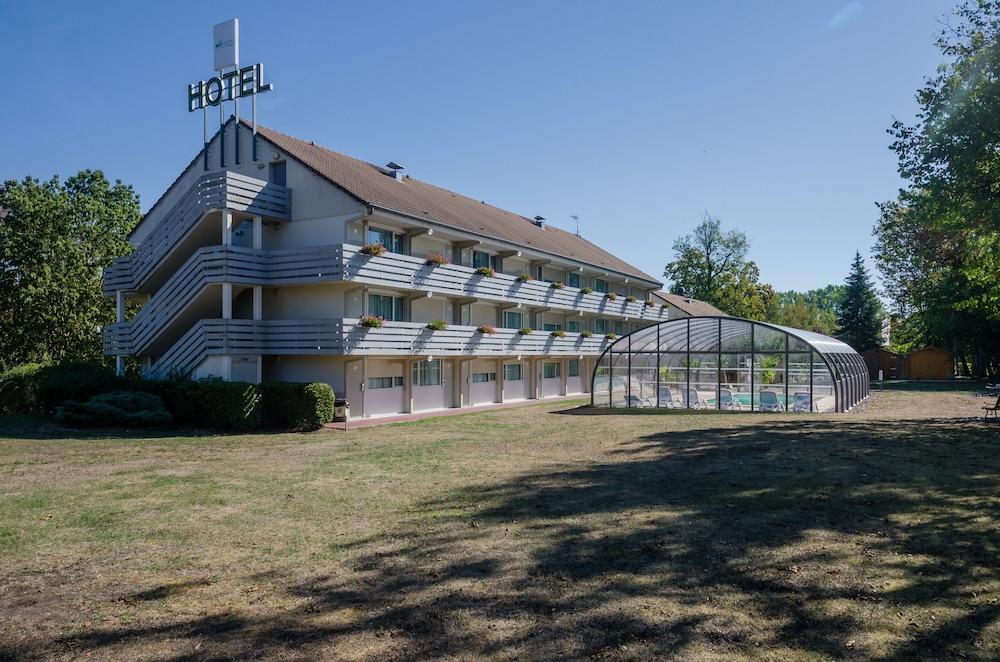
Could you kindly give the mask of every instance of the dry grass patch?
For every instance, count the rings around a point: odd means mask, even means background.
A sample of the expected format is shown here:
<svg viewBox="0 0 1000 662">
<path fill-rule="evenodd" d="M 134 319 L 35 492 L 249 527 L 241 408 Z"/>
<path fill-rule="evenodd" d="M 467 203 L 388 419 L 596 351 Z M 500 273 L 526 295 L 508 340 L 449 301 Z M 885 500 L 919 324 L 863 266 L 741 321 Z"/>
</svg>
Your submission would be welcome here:
<svg viewBox="0 0 1000 662">
<path fill-rule="evenodd" d="M 972 420 L 982 402 L 967 393 L 890 391 L 860 412 L 838 416 L 721 414 L 585 416 L 563 404 L 524 407 L 337 433 L 295 435 L 82 437 L 26 421 L 8 421 L 0 449 L 0 657 L 95 657 L 153 659 L 237 657 L 380 659 L 645 658 L 712 659 L 943 658 L 994 659 L 1000 655 L 998 427 Z"/>
</svg>

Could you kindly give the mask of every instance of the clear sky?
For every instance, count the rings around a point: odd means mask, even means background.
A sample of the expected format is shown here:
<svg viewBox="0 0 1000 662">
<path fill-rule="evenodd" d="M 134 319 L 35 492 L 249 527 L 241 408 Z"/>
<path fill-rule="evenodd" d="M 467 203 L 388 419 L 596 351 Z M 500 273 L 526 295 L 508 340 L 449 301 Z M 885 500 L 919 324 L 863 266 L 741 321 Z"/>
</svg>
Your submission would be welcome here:
<svg viewBox="0 0 1000 662">
<path fill-rule="evenodd" d="M 868 256 L 877 201 L 894 197 L 900 184 L 885 130 L 894 118 L 911 119 L 916 109 L 914 92 L 942 60 L 932 42 L 955 0 L 600 2 L 163 2 L 93 3 L 0 1 L 0 52 L 4 63 L 0 129 L 0 178 L 67 176 L 83 168 L 98 168 L 135 186 L 145 211 L 201 147 L 201 115 L 186 112 L 186 84 L 211 75 L 212 25 L 237 15 L 240 19 L 243 63 L 263 62 L 276 91 L 258 98 L 260 123 L 381 165 L 395 159 L 412 176 L 572 230 L 572 214 L 581 217 L 581 234 L 653 275 L 661 275 L 675 238 L 690 231 L 706 210 L 747 233 L 764 279 L 780 289 L 807 289 L 843 280 L 856 248 Z"/>
</svg>

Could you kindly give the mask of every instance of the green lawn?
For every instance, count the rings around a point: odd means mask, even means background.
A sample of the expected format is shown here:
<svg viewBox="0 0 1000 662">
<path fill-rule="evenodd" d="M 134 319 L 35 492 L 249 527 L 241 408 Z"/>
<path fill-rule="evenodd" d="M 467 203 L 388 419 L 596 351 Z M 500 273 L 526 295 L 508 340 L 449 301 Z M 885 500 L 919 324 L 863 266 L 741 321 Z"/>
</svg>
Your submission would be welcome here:
<svg viewBox="0 0 1000 662">
<path fill-rule="evenodd" d="M 216 659 L 238 657 L 372 659 L 652 658 L 703 659 L 998 659 L 1000 653 L 1000 428 L 975 419 L 985 401 L 964 390 L 883 391 L 864 410 L 844 415 L 664 414 L 597 415 L 560 402 L 339 432 L 266 435 L 82 434 L 26 418 L 0 420 L 0 658 Z"/>
</svg>

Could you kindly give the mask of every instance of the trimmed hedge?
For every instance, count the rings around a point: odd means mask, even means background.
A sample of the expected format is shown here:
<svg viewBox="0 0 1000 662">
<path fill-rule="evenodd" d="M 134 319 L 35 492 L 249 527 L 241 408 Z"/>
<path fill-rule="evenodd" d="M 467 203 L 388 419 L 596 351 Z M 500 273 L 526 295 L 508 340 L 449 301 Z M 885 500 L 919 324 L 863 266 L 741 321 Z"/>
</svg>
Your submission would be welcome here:
<svg viewBox="0 0 1000 662">
<path fill-rule="evenodd" d="M 86 402 L 67 401 L 56 409 L 55 418 L 61 422 L 78 425 L 107 427 L 114 426 L 137 427 L 167 427 L 173 422 L 173 418 L 160 397 L 149 393 L 137 391 L 115 391 L 94 396 Z"/>
<path fill-rule="evenodd" d="M 278 427 L 296 430 L 316 430 L 333 419 L 335 397 L 332 388 L 327 383 L 265 382 L 261 386 L 265 422 Z"/>
<path fill-rule="evenodd" d="M 124 390 L 133 390 L 135 380 L 117 376 L 106 366 L 94 363 L 70 363 L 57 365 L 45 364 L 27 364 L 16 367 L 0 375 L 0 414 L 22 414 L 51 415 L 59 405 L 68 400 L 84 402 L 98 394 Z"/>
<path fill-rule="evenodd" d="M 26 364 L 0 374 L 0 415 L 28 414 L 49 416 L 55 413 L 60 420 L 85 425 L 143 425 L 136 421 L 124 422 L 123 413 L 111 411 L 108 406 L 129 412 L 128 406 L 139 406 L 134 398 L 149 395 L 158 399 L 174 424 L 240 430 L 247 430 L 266 425 L 296 430 L 315 429 L 332 420 L 335 395 L 329 385 L 324 383 L 271 382 L 258 385 L 242 382 L 226 382 L 216 378 L 193 381 L 181 379 L 151 380 L 117 377 L 106 365 L 77 363 L 60 365 Z M 86 422 L 103 416 L 108 419 L 118 417 L 122 422 Z M 152 418 L 161 422 L 148 425 L 169 425 L 171 421 L 158 414 Z M 91 407 L 91 401 L 102 394 L 115 397 L 98 399 Z"/>
</svg>

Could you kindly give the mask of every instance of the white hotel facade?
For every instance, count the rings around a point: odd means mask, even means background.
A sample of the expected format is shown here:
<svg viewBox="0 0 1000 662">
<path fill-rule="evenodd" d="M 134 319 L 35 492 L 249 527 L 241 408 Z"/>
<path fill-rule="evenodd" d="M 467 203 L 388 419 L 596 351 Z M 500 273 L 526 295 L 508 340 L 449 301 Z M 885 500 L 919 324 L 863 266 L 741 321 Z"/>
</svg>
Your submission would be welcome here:
<svg viewBox="0 0 1000 662">
<path fill-rule="evenodd" d="M 611 341 L 607 334 L 620 335 L 658 321 L 694 314 L 720 314 L 707 304 L 657 292 L 661 282 L 576 235 L 283 134 L 258 126 L 255 161 L 250 124 L 230 119 L 152 207 L 129 237 L 135 251 L 104 270 L 104 292 L 118 300 L 118 322 L 104 329 L 105 354 L 116 356 L 121 371 L 126 357 L 137 357 L 144 375 L 153 378 L 181 375 L 258 382 L 262 380 L 323 381 L 351 403 L 352 417 L 368 417 L 587 393 L 594 361 Z M 362 254 L 362 246 L 381 242 L 387 250 L 381 257 Z M 364 328 L 359 321 L 369 315 L 385 318 L 382 328 Z M 428 264 L 429 256 L 448 257 L 450 264 Z M 492 267 L 493 277 L 477 273 L 478 267 Z M 438 320 L 448 325 L 442 330 L 427 327 Z"/>
</svg>

